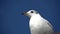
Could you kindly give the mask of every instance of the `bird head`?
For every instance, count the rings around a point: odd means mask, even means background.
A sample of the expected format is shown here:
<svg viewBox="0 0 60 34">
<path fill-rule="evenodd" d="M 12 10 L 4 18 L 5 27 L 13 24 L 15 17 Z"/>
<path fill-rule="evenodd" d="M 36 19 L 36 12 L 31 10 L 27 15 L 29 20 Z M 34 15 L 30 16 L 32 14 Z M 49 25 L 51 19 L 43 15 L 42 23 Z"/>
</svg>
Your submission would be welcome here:
<svg viewBox="0 0 60 34">
<path fill-rule="evenodd" d="M 35 10 L 30 10 L 27 12 L 23 12 L 22 14 L 26 16 L 31 17 L 34 15 L 38 14 L 39 13 Z"/>
</svg>

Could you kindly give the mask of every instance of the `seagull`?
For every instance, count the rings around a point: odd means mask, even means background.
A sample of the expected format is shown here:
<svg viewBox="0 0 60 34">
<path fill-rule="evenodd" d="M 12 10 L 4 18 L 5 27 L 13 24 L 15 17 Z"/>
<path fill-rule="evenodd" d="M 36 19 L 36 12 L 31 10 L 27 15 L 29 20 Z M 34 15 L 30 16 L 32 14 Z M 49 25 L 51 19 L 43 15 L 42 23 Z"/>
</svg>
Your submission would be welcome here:
<svg viewBox="0 0 60 34">
<path fill-rule="evenodd" d="M 49 21 L 43 18 L 38 12 L 39 11 L 34 10 L 30 10 L 27 12 L 23 12 L 22 14 L 29 17 L 30 18 L 29 23 L 30 30 L 31 34 L 54 34 L 54 31 L 52 26 Z"/>
</svg>

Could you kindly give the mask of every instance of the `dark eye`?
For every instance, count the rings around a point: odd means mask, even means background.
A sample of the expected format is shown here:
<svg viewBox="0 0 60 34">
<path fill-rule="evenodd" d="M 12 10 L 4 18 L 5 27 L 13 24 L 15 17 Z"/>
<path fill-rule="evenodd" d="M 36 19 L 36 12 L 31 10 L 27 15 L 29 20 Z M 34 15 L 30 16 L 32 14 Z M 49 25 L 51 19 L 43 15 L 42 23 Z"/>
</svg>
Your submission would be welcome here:
<svg viewBox="0 0 60 34">
<path fill-rule="evenodd" d="M 33 13 L 33 11 L 30 12 Z"/>
</svg>

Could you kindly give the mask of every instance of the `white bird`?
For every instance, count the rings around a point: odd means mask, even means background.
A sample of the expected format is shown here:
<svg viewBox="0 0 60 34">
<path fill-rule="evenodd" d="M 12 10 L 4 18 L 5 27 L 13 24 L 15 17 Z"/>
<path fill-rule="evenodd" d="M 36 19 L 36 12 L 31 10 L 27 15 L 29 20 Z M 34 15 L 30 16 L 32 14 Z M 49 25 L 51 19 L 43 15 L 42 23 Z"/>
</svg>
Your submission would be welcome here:
<svg viewBox="0 0 60 34">
<path fill-rule="evenodd" d="M 29 25 L 31 34 L 54 34 L 53 28 L 51 24 L 48 22 L 50 21 L 48 21 L 41 16 L 36 10 L 29 10 L 29 11 L 24 13 L 24 15 L 28 16 L 30 18 Z"/>
</svg>

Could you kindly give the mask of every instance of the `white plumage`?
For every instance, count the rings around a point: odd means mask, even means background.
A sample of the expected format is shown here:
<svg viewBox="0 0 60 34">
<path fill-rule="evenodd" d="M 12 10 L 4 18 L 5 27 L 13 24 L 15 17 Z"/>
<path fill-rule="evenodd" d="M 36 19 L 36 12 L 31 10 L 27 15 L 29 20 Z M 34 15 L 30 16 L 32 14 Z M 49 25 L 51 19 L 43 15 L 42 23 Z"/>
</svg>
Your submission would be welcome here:
<svg viewBox="0 0 60 34">
<path fill-rule="evenodd" d="M 54 34 L 53 28 L 51 24 L 45 19 L 42 17 L 41 16 L 37 11 L 34 10 L 30 10 L 26 13 L 24 14 L 26 15 L 30 18 L 29 25 L 31 34 Z"/>
</svg>

